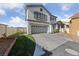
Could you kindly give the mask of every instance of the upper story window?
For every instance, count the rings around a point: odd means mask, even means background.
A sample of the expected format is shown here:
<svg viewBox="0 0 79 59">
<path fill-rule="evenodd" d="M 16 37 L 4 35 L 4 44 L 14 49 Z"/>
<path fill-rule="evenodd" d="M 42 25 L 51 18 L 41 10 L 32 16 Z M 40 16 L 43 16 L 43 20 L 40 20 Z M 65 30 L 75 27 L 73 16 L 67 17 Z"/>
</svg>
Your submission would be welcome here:
<svg viewBox="0 0 79 59">
<path fill-rule="evenodd" d="M 50 16 L 50 21 L 56 21 L 56 17 Z"/>
<path fill-rule="evenodd" d="M 43 11 L 42 7 L 41 9 L 40 7 L 40 11 Z"/>
<path fill-rule="evenodd" d="M 34 18 L 37 19 L 38 19 L 38 13 L 36 12 L 34 12 Z"/>
<path fill-rule="evenodd" d="M 47 15 L 44 14 L 39 12 L 34 12 L 34 17 L 35 19 L 43 21 L 47 21 Z"/>
<path fill-rule="evenodd" d="M 47 15 L 44 15 L 44 19 L 46 22 L 47 18 Z"/>
<path fill-rule="evenodd" d="M 70 20 L 70 25 L 72 22 L 72 20 Z"/>
<path fill-rule="evenodd" d="M 69 25 L 66 25 L 67 28 L 69 28 Z"/>
<path fill-rule="evenodd" d="M 56 21 L 56 17 L 54 17 L 54 21 Z"/>
<path fill-rule="evenodd" d="M 54 17 L 51 16 L 50 19 L 50 21 L 54 20 Z"/>
</svg>

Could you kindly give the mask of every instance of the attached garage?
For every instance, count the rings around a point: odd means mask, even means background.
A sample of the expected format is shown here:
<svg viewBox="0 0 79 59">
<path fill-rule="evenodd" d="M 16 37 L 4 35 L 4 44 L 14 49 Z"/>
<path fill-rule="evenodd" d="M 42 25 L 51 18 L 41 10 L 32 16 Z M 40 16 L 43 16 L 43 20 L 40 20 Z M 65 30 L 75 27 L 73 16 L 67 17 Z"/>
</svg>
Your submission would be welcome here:
<svg viewBox="0 0 79 59">
<path fill-rule="evenodd" d="M 41 26 L 37 25 L 39 26 L 35 25 L 36 26 L 32 25 L 31 28 L 31 33 L 34 34 L 43 33 L 47 33 L 47 28 L 49 27 L 45 26 Z"/>
</svg>

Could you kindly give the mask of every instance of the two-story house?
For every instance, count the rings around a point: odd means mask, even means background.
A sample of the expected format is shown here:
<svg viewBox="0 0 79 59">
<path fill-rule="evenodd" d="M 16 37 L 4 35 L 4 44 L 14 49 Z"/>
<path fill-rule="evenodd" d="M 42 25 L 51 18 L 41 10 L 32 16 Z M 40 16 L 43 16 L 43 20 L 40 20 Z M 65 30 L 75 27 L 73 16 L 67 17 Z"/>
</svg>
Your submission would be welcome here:
<svg viewBox="0 0 79 59">
<path fill-rule="evenodd" d="M 27 34 L 33 34 L 37 33 L 35 34 L 40 33 L 49 33 L 53 32 L 54 26 L 55 28 L 54 22 L 55 24 L 56 20 L 57 17 L 53 15 L 42 5 L 26 5 L 25 9 L 26 13 L 27 29 Z"/>
<path fill-rule="evenodd" d="M 77 13 L 73 15 L 69 18 L 71 19 L 69 25 L 69 34 L 72 36 L 79 36 L 79 13 Z"/>
</svg>

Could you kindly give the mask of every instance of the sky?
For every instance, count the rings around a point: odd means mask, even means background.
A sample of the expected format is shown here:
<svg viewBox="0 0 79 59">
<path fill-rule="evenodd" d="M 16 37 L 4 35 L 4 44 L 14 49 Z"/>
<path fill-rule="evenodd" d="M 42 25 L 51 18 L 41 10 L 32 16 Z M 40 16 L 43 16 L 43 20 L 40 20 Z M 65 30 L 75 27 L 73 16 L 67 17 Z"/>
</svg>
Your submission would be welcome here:
<svg viewBox="0 0 79 59">
<path fill-rule="evenodd" d="M 79 4 L 77 3 L 54 3 L 52 4 L 45 4 L 45 6 L 52 14 L 57 16 L 59 18 L 56 20 L 59 20 L 67 22 L 69 21 L 71 16 L 76 13 L 79 13 Z"/>
<path fill-rule="evenodd" d="M 10 25 L 8 26 L 19 27 L 25 27 L 27 25 L 25 21 L 25 14 L 24 3 L 0 3 L 0 23 Z M 46 3 L 41 4 L 44 5 L 46 9 L 50 12 L 52 13 L 50 14 L 57 16 L 58 17 L 57 20 L 68 21 L 69 21 L 69 17 L 73 15 L 74 14 L 79 12 L 79 7 L 78 9 L 79 5 L 78 3 L 48 3 L 50 4 Z"/>
</svg>

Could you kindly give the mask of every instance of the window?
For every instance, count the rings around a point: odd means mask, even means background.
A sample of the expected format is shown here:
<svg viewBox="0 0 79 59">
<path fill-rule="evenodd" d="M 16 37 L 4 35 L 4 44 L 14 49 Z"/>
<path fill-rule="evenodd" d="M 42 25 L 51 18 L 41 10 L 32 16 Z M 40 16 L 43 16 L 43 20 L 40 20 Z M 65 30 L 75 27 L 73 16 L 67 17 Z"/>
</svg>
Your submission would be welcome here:
<svg viewBox="0 0 79 59">
<path fill-rule="evenodd" d="M 44 21 L 45 19 L 45 14 L 44 16 Z"/>
<path fill-rule="evenodd" d="M 69 25 L 66 25 L 67 28 L 69 28 Z"/>
<path fill-rule="evenodd" d="M 43 14 L 44 13 L 34 12 L 34 18 L 38 20 L 45 21 L 47 21 L 47 15 Z"/>
<path fill-rule="evenodd" d="M 44 20 L 47 21 L 47 15 L 44 15 Z"/>
<path fill-rule="evenodd" d="M 45 19 L 47 22 L 47 15 L 45 15 Z"/>
<path fill-rule="evenodd" d="M 38 14 L 38 19 L 40 19 L 40 15 L 41 16 L 39 12 Z"/>
<path fill-rule="evenodd" d="M 43 19 L 43 14 L 41 12 L 41 19 Z"/>
<path fill-rule="evenodd" d="M 43 11 L 41 7 L 40 10 L 41 11 Z"/>
<path fill-rule="evenodd" d="M 53 18 L 54 22 L 56 21 L 56 17 Z"/>
<path fill-rule="evenodd" d="M 56 21 L 56 17 L 55 16 L 54 21 Z"/>
<path fill-rule="evenodd" d="M 44 18 L 42 13 L 41 16 L 42 21 Z"/>
<path fill-rule="evenodd" d="M 56 17 L 52 16 L 50 16 L 50 21 L 53 21 L 51 20 L 56 21 Z"/>
<path fill-rule="evenodd" d="M 53 18 L 51 15 L 50 20 L 54 20 L 54 16 Z"/>
<path fill-rule="evenodd" d="M 34 12 L 34 18 L 37 19 L 38 17 L 38 13 L 36 12 Z"/>
<path fill-rule="evenodd" d="M 72 22 L 72 20 L 70 20 L 70 25 Z"/>
</svg>

